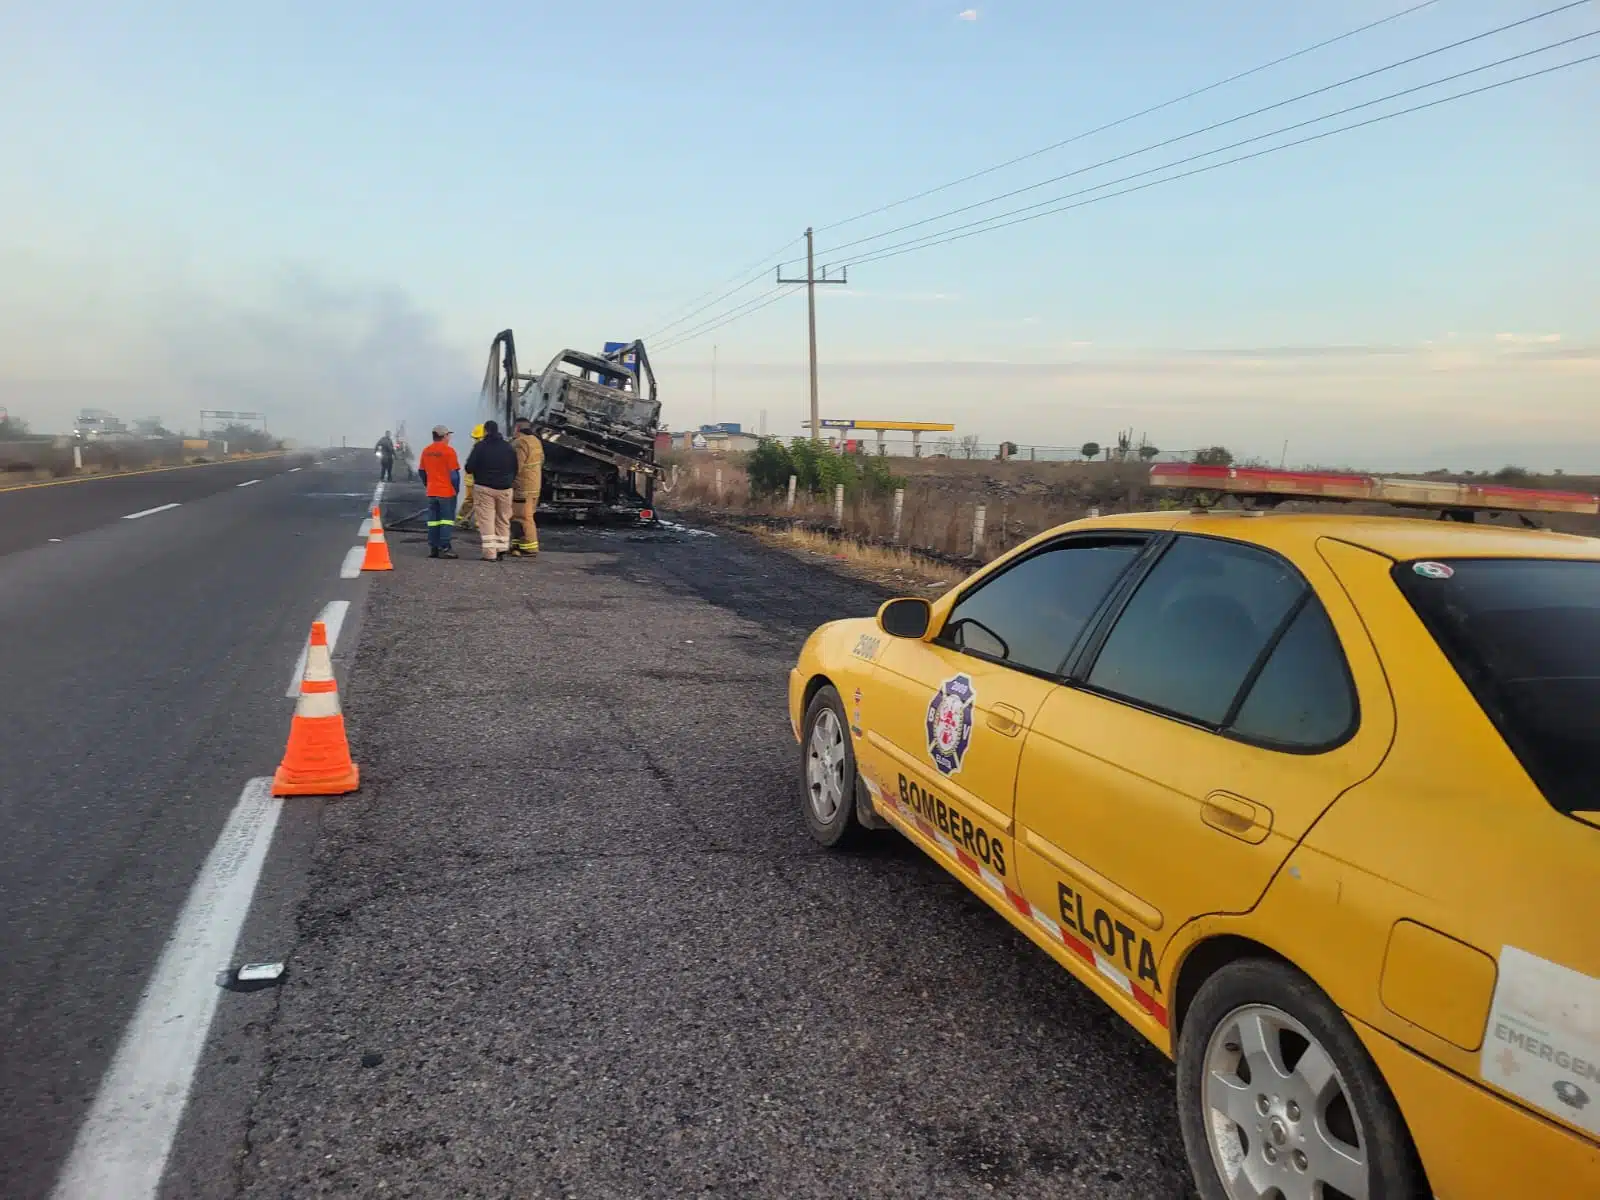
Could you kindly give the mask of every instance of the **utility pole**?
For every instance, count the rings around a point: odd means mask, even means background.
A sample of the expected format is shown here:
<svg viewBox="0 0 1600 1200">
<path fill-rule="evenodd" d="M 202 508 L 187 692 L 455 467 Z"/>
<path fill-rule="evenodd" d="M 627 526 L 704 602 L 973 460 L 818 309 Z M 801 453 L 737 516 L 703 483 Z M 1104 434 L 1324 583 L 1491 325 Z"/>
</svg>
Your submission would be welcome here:
<svg viewBox="0 0 1600 1200">
<path fill-rule="evenodd" d="M 818 283 L 829 284 L 847 284 L 847 269 L 842 269 L 839 277 L 828 279 L 826 267 L 821 278 L 815 274 L 813 229 L 809 226 L 805 232 L 807 247 L 807 275 L 804 280 L 783 278 L 780 266 L 775 277 L 778 284 L 795 284 L 804 283 L 807 287 L 808 298 L 811 436 L 813 441 L 821 440 L 818 394 L 815 287 Z"/>
<path fill-rule="evenodd" d="M 712 424 L 717 422 L 717 378 L 718 356 L 718 346 L 714 343 L 713 348 L 711 403 Z"/>
</svg>

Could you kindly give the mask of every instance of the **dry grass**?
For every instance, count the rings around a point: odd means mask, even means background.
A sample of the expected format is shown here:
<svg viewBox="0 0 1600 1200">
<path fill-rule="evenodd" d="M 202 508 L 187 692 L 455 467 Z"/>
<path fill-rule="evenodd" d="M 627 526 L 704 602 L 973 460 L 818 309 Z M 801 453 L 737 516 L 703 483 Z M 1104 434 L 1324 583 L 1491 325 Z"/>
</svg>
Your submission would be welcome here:
<svg viewBox="0 0 1600 1200">
<path fill-rule="evenodd" d="M 811 529 L 797 526 L 785 529 L 753 528 L 755 535 L 766 544 L 799 556 L 829 560 L 829 565 L 903 595 L 939 595 L 964 579 L 969 572 L 901 549 L 862 543 Z"/>
<path fill-rule="evenodd" d="M 1139 488 L 1126 486 L 1114 471 L 1096 472 L 1096 478 L 1070 479 L 1063 470 L 1078 464 L 1037 464 L 1054 468 L 1061 478 L 1046 482 L 1029 473 L 1001 483 L 977 469 L 993 465 L 1007 470 L 1020 464 L 948 463 L 956 472 L 921 471 L 907 479 L 899 537 L 895 538 L 892 497 L 859 495 L 847 499 L 839 522 L 830 498 L 799 495 L 792 510 L 784 497 L 753 497 L 747 475 L 737 460 L 678 463 L 658 493 L 662 507 L 679 511 L 791 518 L 803 525 L 834 527 L 849 537 L 892 549 L 896 546 L 928 556 L 983 562 L 998 555 L 1038 533 L 1083 516 L 1097 506 L 1103 511 L 1127 511 L 1138 506 Z M 976 509 L 985 508 L 985 535 L 981 546 L 973 543 Z"/>
<path fill-rule="evenodd" d="M 1135 463 L 1044 463 L 946 459 L 891 459 L 892 470 L 907 477 L 899 539 L 894 538 L 891 498 L 861 495 L 847 500 L 841 520 L 836 519 L 831 498 L 799 496 L 792 511 L 782 497 L 753 497 L 740 459 L 697 454 L 679 457 L 660 498 L 666 508 L 705 513 L 793 519 L 799 525 L 830 530 L 870 544 L 910 549 L 923 560 L 956 560 L 965 568 L 989 560 L 1043 531 L 1090 514 L 1142 511 L 1174 503 L 1174 493 L 1148 488 L 1148 466 Z M 1552 514 L 1539 523 L 1564 532 L 1600 536 L 1600 518 Z M 1519 485 L 1593 492 L 1600 488 L 1596 477 L 1550 476 L 1528 478 Z M 1371 511 L 1416 516 L 1416 511 L 1369 506 L 1334 505 L 1341 512 Z M 985 508 L 985 535 L 981 545 L 973 544 L 974 516 L 980 503 Z M 1331 507 L 1310 502 L 1289 502 L 1282 511 L 1303 511 Z M 1486 476 L 1449 476 L 1463 481 L 1486 482 Z M 1502 523 L 1517 524 L 1515 517 L 1501 517 Z"/>
</svg>

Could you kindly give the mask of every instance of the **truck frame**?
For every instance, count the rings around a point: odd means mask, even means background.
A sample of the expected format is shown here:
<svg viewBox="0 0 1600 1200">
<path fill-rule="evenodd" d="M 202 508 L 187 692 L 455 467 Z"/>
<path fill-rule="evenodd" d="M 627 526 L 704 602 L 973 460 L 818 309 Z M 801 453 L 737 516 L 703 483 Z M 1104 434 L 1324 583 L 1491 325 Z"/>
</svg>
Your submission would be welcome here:
<svg viewBox="0 0 1600 1200">
<path fill-rule="evenodd" d="M 546 452 L 538 513 L 581 520 L 616 518 L 652 521 L 655 486 L 661 472 L 655 460 L 660 408 L 655 377 L 642 341 L 636 341 L 601 355 L 565 348 L 536 376 L 518 370 L 514 334 L 507 328 L 493 339 L 483 385 L 484 406 L 511 431 L 517 419 L 529 419 Z"/>
</svg>

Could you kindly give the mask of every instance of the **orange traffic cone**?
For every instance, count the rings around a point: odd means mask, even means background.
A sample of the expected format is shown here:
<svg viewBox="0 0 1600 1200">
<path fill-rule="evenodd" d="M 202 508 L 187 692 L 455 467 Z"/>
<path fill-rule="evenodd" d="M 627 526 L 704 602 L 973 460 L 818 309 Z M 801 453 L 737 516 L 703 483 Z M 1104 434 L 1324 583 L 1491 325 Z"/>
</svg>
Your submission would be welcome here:
<svg viewBox="0 0 1600 1200">
<path fill-rule="evenodd" d="M 351 758 L 323 621 L 313 623 L 301 688 L 284 758 L 275 774 L 272 792 L 275 796 L 313 795 L 322 796 L 344 795 L 359 788 L 359 770 Z"/>
<path fill-rule="evenodd" d="M 371 512 L 371 524 L 370 528 L 375 529 L 382 530 L 381 519 L 381 507 L 377 505 L 373 505 Z"/>
<path fill-rule="evenodd" d="M 363 571 L 387 571 L 393 569 L 384 531 L 381 525 L 379 509 L 375 505 L 366 550 L 361 569 Z"/>
</svg>

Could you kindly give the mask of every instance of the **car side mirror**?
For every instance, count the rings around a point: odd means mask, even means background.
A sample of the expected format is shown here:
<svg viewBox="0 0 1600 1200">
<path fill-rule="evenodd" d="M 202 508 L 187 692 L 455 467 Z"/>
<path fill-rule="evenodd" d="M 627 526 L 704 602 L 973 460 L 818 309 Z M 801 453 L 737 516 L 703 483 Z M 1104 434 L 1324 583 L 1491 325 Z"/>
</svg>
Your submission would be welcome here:
<svg viewBox="0 0 1600 1200">
<path fill-rule="evenodd" d="M 928 600 L 915 597 L 891 599 L 880 607 L 877 616 L 879 626 L 886 633 L 895 637 L 920 640 L 926 636 L 931 622 L 932 606 Z"/>
</svg>

